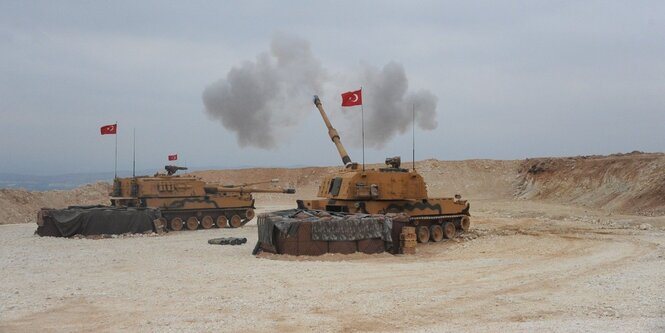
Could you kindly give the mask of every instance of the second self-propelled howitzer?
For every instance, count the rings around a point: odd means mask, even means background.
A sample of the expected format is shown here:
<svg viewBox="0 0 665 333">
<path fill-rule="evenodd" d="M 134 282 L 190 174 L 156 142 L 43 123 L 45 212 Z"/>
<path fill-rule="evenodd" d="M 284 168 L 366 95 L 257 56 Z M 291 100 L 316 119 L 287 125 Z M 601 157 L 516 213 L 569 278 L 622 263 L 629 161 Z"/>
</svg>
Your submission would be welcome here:
<svg viewBox="0 0 665 333">
<path fill-rule="evenodd" d="M 170 230 L 181 230 L 185 228 L 192 230 L 200 228 L 207 229 L 214 227 L 229 227 L 236 228 L 242 226 L 254 218 L 255 200 L 251 193 L 283 193 L 292 194 L 296 191 L 292 188 L 263 188 L 254 186 L 269 183 L 278 183 L 277 179 L 261 182 L 230 185 L 207 183 L 197 177 L 188 175 L 181 176 L 173 174 L 182 167 L 166 166 L 167 174 L 157 174 L 153 176 L 146 176 L 122 178 L 115 178 L 111 195 L 111 205 L 118 207 L 139 207 L 158 208 L 161 212 L 163 224 Z"/>
<path fill-rule="evenodd" d="M 298 208 L 337 212 L 373 214 L 404 213 L 409 216 L 409 225 L 416 227 L 417 238 L 422 244 L 431 241 L 438 242 L 445 238 L 454 238 L 457 232 L 468 231 L 470 223 L 469 203 L 458 195 L 450 198 L 429 198 L 423 177 L 414 170 L 402 169 L 400 157 L 386 158 L 386 167 L 377 169 L 361 169 L 352 161 L 341 142 L 338 132 L 332 127 L 319 98 L 315 95 L 314 103 L 322 116 L 330 137 L 339 153 L 345 168 L 322 179 L 318 192 L 320 199 L 306 200 L 297 200 Z"/>
</svg>

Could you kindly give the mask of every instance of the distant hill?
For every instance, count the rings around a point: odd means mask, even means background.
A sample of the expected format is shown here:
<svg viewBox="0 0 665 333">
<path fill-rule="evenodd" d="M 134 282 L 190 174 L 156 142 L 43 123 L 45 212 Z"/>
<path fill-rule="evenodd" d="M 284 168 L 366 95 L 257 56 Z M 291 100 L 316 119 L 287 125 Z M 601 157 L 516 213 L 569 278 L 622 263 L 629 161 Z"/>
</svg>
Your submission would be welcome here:
<svg viewBox="0 0 665 333">
<path fill-rule="evenodd" d="M 100 182 L 112 182 L 114 176 L 113 172 L 99 172 L 97 173 L 77 173 L 41 176 L 35 175 L 27 175 L 8 173 L 0 173 L 0 188 L 15 189 L 23 189 L 31 191 L 66 190 L 74 189 L 86 184 L 90 184 Z M 143 175 L 154 174 L 155 170 L 139 170 L 136 175 Z M 124 177 L 131 176 L 131 171 L 119 171 L 117 176 Z"/>
<path fill-rule="evenodd" d="M 30 175 L 11 173 L 0 173 L 0 189 L 4 188 L 9 189 L 23 189 L 31 191 L 66 190 L 74 189 L 86 184 L 91 184 L 99 182 L 112 182 L 114 176 L 113 172 L 92 172 L 88 173 L 75 173 L 43 176 L 39 175 Z M 209 166 L 189 167 L 188 172 L 207 170 L 217 170 L 240 169 L 253 168 L 253 166 L 242 165 L 231 167 Z M 152 175 L 159 171 L 163 171 L 163 169 L 145 169 L 136 171 L 136 175 Z M 118 174 L 119 177 L 130 177 L 133 172 L 119 169 Z M 289 167 L 302 167 L 298 165 Z"/>
<path fill-rule="evenodd" d="M 100 181 L 106 181 L 110 182 L 113 178 L 113 173 L 90 173 L 70 174 L 46 176 L 25 175 L 6 173 L 0 173 L 0 188 L 17 189 L 23 189 L 31 191 L 66 190 L 77 188 L 85 184 L 94 183 Z"/>
</svg>

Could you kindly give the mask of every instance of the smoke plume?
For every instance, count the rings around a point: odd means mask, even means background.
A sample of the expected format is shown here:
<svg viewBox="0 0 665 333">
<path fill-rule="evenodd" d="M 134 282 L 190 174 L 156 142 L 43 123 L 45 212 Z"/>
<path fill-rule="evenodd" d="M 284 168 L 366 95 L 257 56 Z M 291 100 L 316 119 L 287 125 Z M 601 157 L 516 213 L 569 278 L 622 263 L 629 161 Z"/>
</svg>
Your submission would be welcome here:
<svg viewBox="0 0 665 333">
<path fill-rule="evenodd" d="M 203 101 L 209 117 L 220 121 L 225 128 L 236 133 L 239 146 L 251 146 L 267 149 L 274 148 L 287 134 L 288 127 L 298 125 L 301 119 L 313 112 L 312 95 L 320 94 L 329 114 L 341 103 L 340 93 L 362 85 L 365 120 L 365 141 L 367 146 L 381 148 L 392 138 L 411 129 L 412 123 L 412 110 L 415 106 L 416 125 L 423 129 L 430 130 L 437 128 L 436 115 L 437 97 L 427 90 L 408 92 L 408 81 L 403 65 L 392 62 L 380 68 L 369 65 L 361 65 L 361 70 L 351 75 L 338 75 L 332 80 L 312 53 L 308 41 L 292 36 L 278 35 L 273 38 L 269 52 L 259 54 L 254 62 L 248 61 L 231 69 L 226 77 L 208 86 L 203 93 Z M 352 146 L 360 145 L 359 110 L 342 109 L 346 121 L 338 125 L 344 132 L 342 136 L 350 139 L 343 142 Z M 329 95 L 323 92 L 323 85 L 332 87 Z M 356 86 L 348 86 L 350 82 L 357 82 Z M 337 96 L 332 98 L 324 96 Z"/>
<path fill-rule="evenodd" d="M 307 41 L 292 36 L 278 35 L 273 38 L 270 53 L 259 54 L 255 62 L 248 61 L 237 67 L 232 68 L 225 79 L 221 79 L 207 87 L 203 94 L 203 102 L 210 117 L 220 120 L 225 128 L 235 132 L 240 146 L 253 146 L 266 149 L 274 148 L 286 128 L 297 124 L 298 120 L 311 109 L 311 97 L 320 91 L 325 74 L 318 60 L 314 58 Z"/>
<path fill-rule="evenodd" d="M 397 135 L 411 130 L 413 119 L 413 112 L 415 112 L 416 126 L 426 130 L 431 130 L 437 128 L 436 113 L 437 97 L 428 91 L 422 90 L 414 93 L 408 91 L 408 80 L 404 69 L 402 65 L 391 61 L 381 69 L 365 64 L 361 82 L 365 83 L 363 87 L 363 100 L 365 116 L 365 142 L 367 146 L 381 148 L 391 139 Z M 358 129 L 349 131 L 352 137 L 358 137 Z M 344 111 L 348 114 L 356 111 Z"/>
</svg>

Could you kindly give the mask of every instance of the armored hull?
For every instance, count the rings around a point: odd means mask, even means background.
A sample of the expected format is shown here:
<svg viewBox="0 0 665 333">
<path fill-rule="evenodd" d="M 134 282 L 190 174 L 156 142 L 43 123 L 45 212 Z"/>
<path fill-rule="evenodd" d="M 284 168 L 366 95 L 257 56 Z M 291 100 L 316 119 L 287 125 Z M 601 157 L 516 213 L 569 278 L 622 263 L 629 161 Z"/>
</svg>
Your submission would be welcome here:
<svg viewBox="0 0 665 333">
<path fill-rule="evenodd" d="M 320 186 L 318 196 L 325 199 L 297 200 L 298 208 L 321 210 L 336 212 L 372 214 L 404 213 L 409 216 L 409 225 L 417 228 L 418 242 L 440 241 L 446 238 L 453 238 L 459 232 L 467 231 L 470 226 L 470 205 L 467 201 L 460 198 L 428 198 L 422 177 L 417 173 L 404 169 L 392 170 L 386 169 L 379 170 L 351 171 L 343 171 L 330 177 L 325 178 Z"/>
<path fill-rule="evenodd" d="M 260 192 L 285 193 L 295 193 L 293 189 L 260 189 L 247 187 L 260 183 L 236 185 L 227 185 L 209 184 L 196 177 L 190 176 L 168 175 L 156 175 L 151 177 L 147 176 L 115 179 L 111 196 L 111 204 L 116 207 L 144 207 L 160 209 L 162 216 L 161 221 L 168 229 L 177 231 L 182 229 L 195 230 L 199 228 L 207 229 L 215 227 L 221 228 L 230 227 L 235 228 L 243 226 L 254 217 L 255 201 L 251 193 Z"/>
</svg>

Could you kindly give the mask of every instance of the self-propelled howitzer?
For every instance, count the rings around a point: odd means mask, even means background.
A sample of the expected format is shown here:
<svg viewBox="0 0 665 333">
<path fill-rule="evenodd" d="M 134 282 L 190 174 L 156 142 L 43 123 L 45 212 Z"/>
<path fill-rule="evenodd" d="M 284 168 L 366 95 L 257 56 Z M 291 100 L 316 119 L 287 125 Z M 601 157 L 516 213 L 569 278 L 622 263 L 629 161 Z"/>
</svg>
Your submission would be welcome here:
<svg viewBox="0 0 665 333">
<path fill-rule="evenodd" d="M 345 166 L 343 170 L 323 178 L 319 186 L 318 197 L 323 199 L 297 200 L 298 208 L 339 212 L 374 214 L 403 213 L 409 215 L 409 225 L 416 227 L 418 241 L 424 243 L 431 240 L 437 242 L 445 238 L 454 238 L 457 232 L 467 231 L 470 226 L 469 203 L 458 195 L 451 198 L 429 198 L 426 185 L 422 176 L 414 170 L 401 168 L 400 157 L 386 158 L 387 167 L 376 169 L 361 169 L 352 161 L 341 142 L 338 132 L 332 127 L 319 98 L 315 95 L 314 103 L 322 116 L 330 137 L 334 143 Z"/>
<path fill-rule="evenodd" d="M 275 179 L 269 181 L 235 185 L 228 185 L 207 183 L 197 177 L 187 175 L 183 176 L 173 175 L 170 171 L 171 175 L 157 174 L 153 176 L 145 176 L 122 178 L 115 178 L 111 195 L 111 205 L 118 207 L 144 207 L 160 209 L 164 225 L 171 230 L 181 230 L 185 227 L 191 231 L 199 228 L 208 229 L 216 226 L 221 228 L 229 226 L 235 228 L 242 226 L 254 218 L 255 200 L 251 193 L 296 193 L 293 188 L 258 188 L 252 186 L 262 184 L 279 182 Z M 167 171 L 175 169 L 166 167 Z"/>
</svg>

